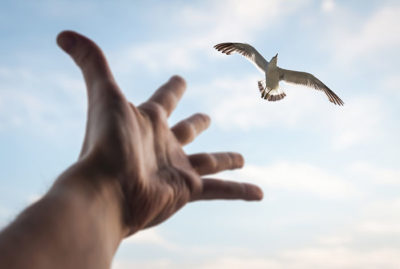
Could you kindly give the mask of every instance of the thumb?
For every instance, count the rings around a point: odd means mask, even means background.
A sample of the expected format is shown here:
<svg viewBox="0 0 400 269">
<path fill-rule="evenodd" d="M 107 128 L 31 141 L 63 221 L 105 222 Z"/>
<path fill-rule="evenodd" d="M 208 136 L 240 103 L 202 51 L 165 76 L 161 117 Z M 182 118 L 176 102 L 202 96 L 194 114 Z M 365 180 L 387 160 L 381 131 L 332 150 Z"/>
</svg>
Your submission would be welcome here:
<svg viewBox="0 0 400 269">
<path fill-rule="evenodd" d="M 60 47 L 67 53 L 72 57 L 75 62 L 80 68 L 83 74 L 89 92 L 97 82 L 114 82 L 114 79 L 105 57 L 102 51 L 93 41 L 86 37 L 75 32 L 71 31 L 62 31 L 57 37 L 57 42 Z"/>
<path fill-rule="evenodd" d="M 57 43 L 66 53 L 70 55 L 75 62 L 80 68 L 83 74 L 87 88 L 88 102 L 89 109 L 88 110 L 87 124 L 85 137 L 80 157 L 85 154 L 90 146 L 108 127 L 104 120 L 109 118 L 110 110 L 120 105 L 116 100 L 120 100 L 123 95 L 116 84 L 106 59 L 100 48 L 91 39 L 72 31 L 62 31 L 57 37 Z"/>
</svg>

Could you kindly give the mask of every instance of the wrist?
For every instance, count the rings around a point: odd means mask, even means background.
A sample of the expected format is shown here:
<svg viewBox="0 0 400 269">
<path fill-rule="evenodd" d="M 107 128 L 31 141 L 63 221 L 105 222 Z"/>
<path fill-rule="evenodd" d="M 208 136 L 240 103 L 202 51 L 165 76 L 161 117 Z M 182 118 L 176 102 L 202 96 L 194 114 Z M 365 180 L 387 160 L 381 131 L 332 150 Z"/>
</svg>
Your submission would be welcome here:
<svg viewBox="0 0 400 269">
<path fill-rule="evenodd" d="M 122 239 L 129 234 L 128 228 L 125 223 L 125 211 L 124 198 L 121 186 L 117 179 L 97 172 L 99 169 L 93 169 L 87 164 L 81 161 L 79 161 L 73 165 L 60 175 L 47 195 L 52 196 L 53 194 L 56 196 L 65 194 L 71 198 L 76 199 L 81 203 L 89 206 L 92 211 L 100 217 L 102 222 L 107 222 L 108 226 L 112 226 L 114 234 Z"/>
<path fill-rule="evenodd" d="M 120 199 L 114 181 L 106 178 L 91 176 L 77 163 L 61 174 L 47 194 L 20 214 L 13 223 L 8 226 L 0 235 L 0 267 L 6 263 L 6 268 L 109 268 L 114 254 L 123 238 L 127 235 L 128 231 L 124 225 Z"/>
</svg>

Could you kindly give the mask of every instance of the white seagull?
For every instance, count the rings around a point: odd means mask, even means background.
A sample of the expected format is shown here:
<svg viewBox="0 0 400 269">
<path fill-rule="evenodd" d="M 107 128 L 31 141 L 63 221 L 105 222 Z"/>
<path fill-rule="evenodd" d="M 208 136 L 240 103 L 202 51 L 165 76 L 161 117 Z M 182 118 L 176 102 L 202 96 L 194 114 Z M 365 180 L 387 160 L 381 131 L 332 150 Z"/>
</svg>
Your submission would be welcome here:
<svg viewBox="0 0 400 269">
<path fill-rule="evenodd" d="M 266 75 L 265 80 L 258 81 L 258 86 L 261 93 L 261 97 L 269 101 L 277 101 L 283 99 L 286 95 L 279 86 L 279 82 L 283 80 L 286 82 L 304 85 L 314 88 L 314 89 L 324 91 L 328 97 L 330 102 L 334 103 L 336 105 L 343 105 L 344 103 L 339 97 L 322 82 L 312 74 L 304 72 L 301 72 L 283 69 L 277 66 L 277 61 L 278 53 L 269 62 L 254 48 L 251 45 L 243 43 L 234 43 L 228 42 L 226 43 L 221 43 L 214 46 L 214 48 L 228 55 L 234 52 L 242 54 L 244 56 L 259 68 Z"/>
</svg>

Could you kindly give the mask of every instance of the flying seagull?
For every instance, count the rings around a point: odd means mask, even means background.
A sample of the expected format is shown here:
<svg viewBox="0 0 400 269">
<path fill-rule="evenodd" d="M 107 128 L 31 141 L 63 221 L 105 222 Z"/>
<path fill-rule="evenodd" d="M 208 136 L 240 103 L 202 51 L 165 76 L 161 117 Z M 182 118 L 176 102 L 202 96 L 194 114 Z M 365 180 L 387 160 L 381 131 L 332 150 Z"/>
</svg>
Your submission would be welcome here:
<svg viewBox="0 0 400 269">
<path fill-rule="evenodd" d="M 265 80 L 258 81 L 258 86 L 261 93 L 261 97 L 269 101 L 277 101 L 283 99 L 286 95 L 279 86 L 279 82 L 283 80 L 286 82 L 304 85 L 314 88 L 314 89 L 323 91 L 328 97 L 330 102 L 334 103 L 336 105 L 343 105 L 344 103 L 339 97 L 322 82 L 313 75 L 309 73 L 289 70 L 278 67 L 277 64 L 278 53 L 268 62 L 255 48 L 248 44 L 242 43 L 233 43 L 229 42 L 227 43 L 221 43 L 214 46 L 214 48 L 223 53 L 229 55 L 234 52 L 239 53 L 244 56 L 259 68 L 261 72 L 265 73 Z"/>
</svg>

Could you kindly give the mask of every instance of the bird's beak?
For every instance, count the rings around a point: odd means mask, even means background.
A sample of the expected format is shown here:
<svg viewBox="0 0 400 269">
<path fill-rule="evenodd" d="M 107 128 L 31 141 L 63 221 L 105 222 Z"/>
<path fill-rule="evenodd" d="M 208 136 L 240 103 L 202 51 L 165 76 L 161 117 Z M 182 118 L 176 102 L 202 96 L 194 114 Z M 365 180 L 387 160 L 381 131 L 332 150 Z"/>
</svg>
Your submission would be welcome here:
<svg viewBox="0 0 400 269">
<path fill-rule="evenodd" d="M 277 57 L 278 57 L 278 53 L 274 56 Z"/>
</svg>

